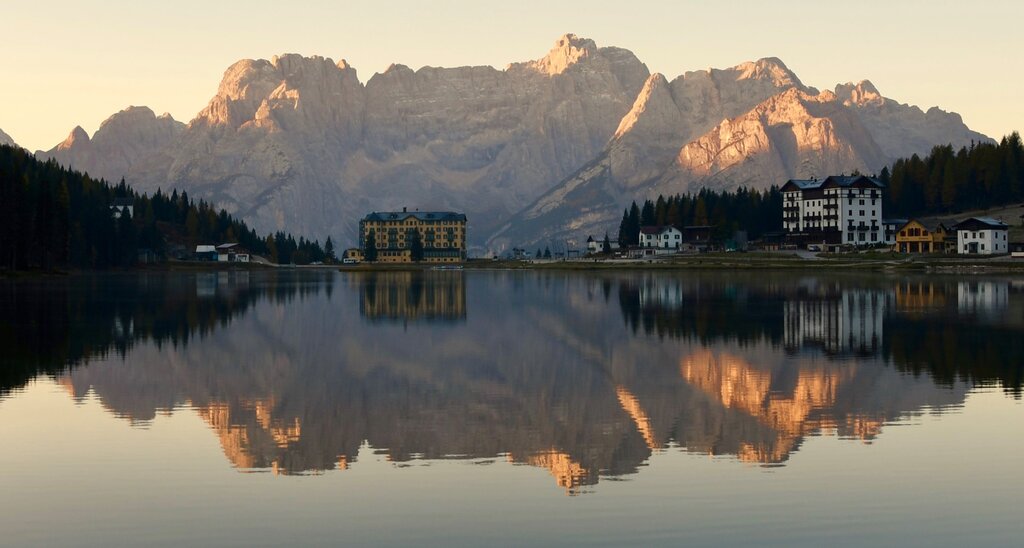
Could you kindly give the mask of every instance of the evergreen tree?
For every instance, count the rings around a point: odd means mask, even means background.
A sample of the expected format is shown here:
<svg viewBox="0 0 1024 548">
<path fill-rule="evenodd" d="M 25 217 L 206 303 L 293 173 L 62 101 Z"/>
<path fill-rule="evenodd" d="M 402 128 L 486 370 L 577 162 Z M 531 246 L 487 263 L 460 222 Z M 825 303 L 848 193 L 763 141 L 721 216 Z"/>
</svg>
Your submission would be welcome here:
<svg viewBox="0 0 1024 548">
<path fill-rule="evenodd" d="M 607 255 L 607 254 L 611 254 L 612 250 L 609 236 L 606 232 L 604 238 L 602 245 L 602 252 Z"/>
<path fill-rule="evenodd" d="M 334 245 L 330 236 L 329 235 L 323 247 L 323 251 L 325 262 L 336 262 L 336 259 Z"/>
<path fill-rule="evenodd" d="M 375 233 L 374 229 L 370 229 L 365 238 L 364 253 L 364 259 L 368 262 L 376 262 L 378 258 L 378 252 Z"/>
<path fill-rule="evenodd" d="M 424 248 L 420 232 L 416 229 L 412 229 L 406 240 L 409 240 L 410 253 L 412 261 L 419 262 L 424 259 Z"/>
<path fill-rule="evenodd" d="M 549 247 L 545 247 L 544 253 L 543 256 L 544 259 L 550 259 L 552 258 L 552 254 Z"/>
</svg>

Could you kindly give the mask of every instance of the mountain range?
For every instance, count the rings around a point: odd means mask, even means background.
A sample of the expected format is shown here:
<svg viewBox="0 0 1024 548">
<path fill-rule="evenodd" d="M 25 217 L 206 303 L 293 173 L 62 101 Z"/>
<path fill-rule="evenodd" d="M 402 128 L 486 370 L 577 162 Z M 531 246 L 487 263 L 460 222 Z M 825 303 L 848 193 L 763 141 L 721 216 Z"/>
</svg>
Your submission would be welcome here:
<svg viewBox="0 0 1024 548">
<path fill-rule="evenodd" d="M 412 68 L 395 64 L 363 83 L 347 61 L 287 54 L 268 60 L 241 60 L 228 68 L 213 99 L 187 125 L 145 107 L 130 107 L 109 117 L 91 137 L 77 126 L 62 143 L 38 155 L 116 182 L 123 177 L 140 192 L 175 188 L 211 202 L 246 220 L 261 233 L 283 229 L 321 240 L 329 235 L 346 245 L 354 242 L 358 219 L 368 212 L 401 208 L 460 210 L 469 215 L 471 248 L 492 250 L 613 233 L 624 206 L 634 199 L 700 189 L 764 188 L 791 178 L 877 170 L 898 157 L 927 152 L 935 143 L 960 145 L 991 139 L 969 129 L 958 115 L 933 108 L 926 111 L 883 97 L 870 82 L 848 83 L 823 92 L 807 86 L 779 59 L 767 58 L 729 68 L 688 72 L 671 80 L 650 70 L 632 52 L 568 34 L 559 39 L 545 57 L 505 67 Z"/>
</svg>

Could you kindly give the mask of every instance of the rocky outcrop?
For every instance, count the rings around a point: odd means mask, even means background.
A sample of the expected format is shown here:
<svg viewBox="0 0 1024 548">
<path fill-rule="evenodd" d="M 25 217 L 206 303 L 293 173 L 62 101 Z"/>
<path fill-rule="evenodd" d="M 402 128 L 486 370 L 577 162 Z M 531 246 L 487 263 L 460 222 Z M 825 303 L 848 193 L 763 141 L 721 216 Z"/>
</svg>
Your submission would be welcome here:
<svg viewBox="0 0 1024 548">
<path fill-rule="evenodd" d="M 946 112 L 934 106 L 923 112 L 919 107 L 900 103 L 882 96 L 870 81 L 864 80 L 856 84 L 850 83 L 836 85 L 835 92 L 838 100 L 855 112 L 865 127 L 890 158 L 908 157 L 914 154 L 924 155 L 934 146 L 951 143 L 958 146 L 976 142 L 990 142 L 990 138 L 967 128 L 959 114 Z"/>
<path fill-rule="evenodd" d="M 175 121 L 168 113 L 157 117 L 149 107 L 132 106 L 113 115 L 103 122 L 91 139 L 80 126 L 76 126 L 64 141 L 49 151 L 39 151 L 35 154 L 44 159 L 54 159 L 68 167 L 102 177 L 114 182 L 135 172 L 164 153 L 184 127 L 182 123 Z"/>
<path fill-rule="evenodd" d="M 0 128 L 0 145 L 17 146 L 17 145 L 13 139 Z"/>
<path fill-rule="evenodd" d="M 357 222 L 367 211 L 405 208 L 464 210 L 470 219 L 470 244 L 477 251 L 528 245 L 554 238 L 575 240 L 614 229 L 623 206 L 634 199 L 701 188 L 765 187 L 793 176 L 878 169 L 889 160 L 942 143 L 964 144 L 986 138 L 966 128 L 958 116 L 933 109 L 926 112 L 884 98 L 868 82 L 840 85 L 833 94 L 806 87 L 780 59 L 766 58 L 728 68 L 688 72 L 673 79 L 651 73 L 631 52 L 567 33 L 541 58 L 505 67 L 411 68 L 397 63 L 363 83 L 348 62 L 289 54 L 266 60 L 242 60 L 229 67 L 209 104 L 186 126 L 137 106 L 111 116 L 91 138 L 78 127 L 65 142 L 39 155 L 114 181 L 124 176 L 139 191 L 176 187 L 241 217 L 263 233 L 282 229 L 310 237 L 354 244 Z"/>
<path fill-rule="evenodd" d="M 835 93 L 807 88 L 778 59 L 764 59 L 725 70 L 688 73 L 669 84 L 659 75 L 652 75 L 603 152 L 505 223 L 488 241 L 489 248 L 501 249 L 514 245 L 530 247 L 538 243 L 574 241 L 579 244 L 590 234 L 597 237 L 615 231 L 624 206 L 634 200 L 712 188 L 720 191 L 743 187 L 763 189 L 794 177 L 819 177 L 856 170 L 873 172 L 899 157 L 925 153 L 937 143 L 958 146 L 990 139 L 967 128 L 958 115 L 930 109 L 927 113 L 882 97 L 869 82 L 837 86 Z"/>
</svg>

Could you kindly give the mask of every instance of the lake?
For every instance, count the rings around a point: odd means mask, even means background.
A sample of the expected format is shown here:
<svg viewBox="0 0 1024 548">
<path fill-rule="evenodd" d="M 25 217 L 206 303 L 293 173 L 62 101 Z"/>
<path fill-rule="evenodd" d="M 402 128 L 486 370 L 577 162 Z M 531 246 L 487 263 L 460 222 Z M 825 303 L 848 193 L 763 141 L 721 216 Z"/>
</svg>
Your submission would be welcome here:
<svg viewBox="0 0 1024 548">
<path fill-rule="evenodd" d="M 78 546 L 421 545 L 820 545 L 1017 546 L 1023 534 L 1024 464 L 1024 277 L 770 273 L 458 271 L 347 273 L 322 271 L 130 273 L 0 281 L 0 545 Z"/>
</svg>

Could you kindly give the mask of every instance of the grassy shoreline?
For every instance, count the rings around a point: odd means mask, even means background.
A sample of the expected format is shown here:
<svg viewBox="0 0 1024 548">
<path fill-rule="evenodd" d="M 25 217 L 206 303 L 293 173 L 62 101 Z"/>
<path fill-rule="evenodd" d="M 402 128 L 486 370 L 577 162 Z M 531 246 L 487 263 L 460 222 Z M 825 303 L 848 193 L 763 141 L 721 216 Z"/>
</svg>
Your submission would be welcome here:
<svg viewBox="0 0 1024 548">
<path fill-rule="evenodd" d="M 1005 256 L 988 259 L 949 257 L 910 256 L 887 253 L 852 255 L 832 255 L 824 254 L 817 258 L 771 253 L 713 253 L 654 260 L 616 261 L 594 260 L 551 261 L 534 262 L 524 261 L 475 259 L 461 264 L 462 270 L 615 271 L 794 270 L 813 272 L 842 271 L 873 272 L 912 272 L 956 274 L 1024 273 L 1024 260 Z M 402 264 L 362 263 L 355 265 L 326 264 L 322 265 L 275 265 L 256 263 L 238 263 L 172 261 L 161 263 L 139 265 L 128 269 L 51 271 L 0 271 L 0 278 L 25 278 L 62 276 L 90 272 L 195 272 L 218 271 L 319 271 L 328 270 L 344 272 L 394 272 L 431 270 L 440 265 L 406 263 Z"/>
</svg>

